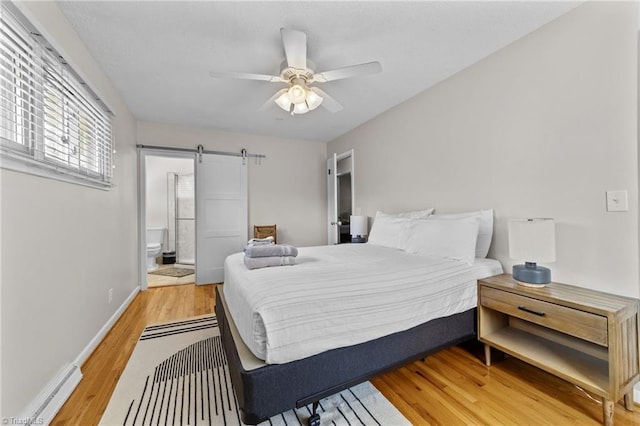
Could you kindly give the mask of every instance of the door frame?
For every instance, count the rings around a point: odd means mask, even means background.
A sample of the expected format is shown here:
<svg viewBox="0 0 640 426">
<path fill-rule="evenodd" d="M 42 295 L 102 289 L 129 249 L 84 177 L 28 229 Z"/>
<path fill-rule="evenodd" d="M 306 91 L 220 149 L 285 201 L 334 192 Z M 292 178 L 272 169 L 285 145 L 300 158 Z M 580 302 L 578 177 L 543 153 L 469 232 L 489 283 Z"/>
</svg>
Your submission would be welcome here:
<svg viewBox="0 0 640 426">
<path fill-rule="evenodd" d="M 334 170 L 333 176 L 328 175 L 327 200 L 327 238 L 328 236 L 327 244 L 331 244 L 331 240 L 332 226 L 337 226 L 332 224 L 332 217 L 338 217 L 338 202 L 332 202 L 331 196 L 329 179 L 333 183 L 333 187 L 337 188 L 337 179 L 338 175 L 337 168 L 337 164 L 341 161 L 349 158 L 351 163 L 350 165 L 351 183 L 351 206 L 352 216 L 357 214 L 355 206 L 355 152 L 353 148 L 340 154 L 332 153 L 327 159 L 327 164 L 335 155 L 336 163 L 336 170 Z M 332 204 L 335 211 L 330 211 Z M 337 190 L 333 196 L 337 198 Z M 338 234 L 338 243 L 339 241 L 339 232 Z"/>
<path fill-rule="evenodd" d="M 138 192 L 137 196 L 138 212 L 138 262 L 139 266 L 138 271 L 139 275 L 138 278 L 139 286 L 141 291 L 148 289 L 146 261 L 146 158 L 149 156 L 156 156 L 172 158 L 192 159 L 195 173 L 196 153 L 176 150 L 156 148 L 147 148 L 137 147 L 138 165 Z M 198 267 L 196 262 L 195 268 Z"/>
</svg>

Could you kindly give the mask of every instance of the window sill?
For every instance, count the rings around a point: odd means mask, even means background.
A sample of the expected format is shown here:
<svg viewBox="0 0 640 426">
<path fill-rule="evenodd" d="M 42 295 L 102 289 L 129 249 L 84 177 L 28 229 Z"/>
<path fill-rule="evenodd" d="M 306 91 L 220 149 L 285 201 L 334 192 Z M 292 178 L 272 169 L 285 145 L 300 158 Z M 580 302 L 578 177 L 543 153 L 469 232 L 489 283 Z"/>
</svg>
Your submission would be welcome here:
<svg viewBox="0 0 640 426">
<path fill-rule="evenodd" d="M 102 190 L 109 190 L 113 184 L 106 184 L 61 168 L 45 163 L 38 162 L 34 160 L 22 159 L 18 159 L 5 155 L 1 155 L 0 160 L 0 168 L 13 171 L 54 180 L 70 183 Z"/>
</svg>

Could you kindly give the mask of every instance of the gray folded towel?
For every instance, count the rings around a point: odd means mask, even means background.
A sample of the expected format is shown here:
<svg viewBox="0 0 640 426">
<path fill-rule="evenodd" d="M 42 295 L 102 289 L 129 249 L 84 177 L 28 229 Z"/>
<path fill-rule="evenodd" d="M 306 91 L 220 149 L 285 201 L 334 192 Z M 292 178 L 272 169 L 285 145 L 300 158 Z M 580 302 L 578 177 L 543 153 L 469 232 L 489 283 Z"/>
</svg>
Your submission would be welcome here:
<svg viewBox="0 0 640 426">
<path fill-rule="evenodd" d="M 245 255 L 252 258 L 265 257 L 291 256 L 294 257 L 298 255 L 298 250 L 296 247 L 289 245 L 247 245 L 245 248 Z"/>
<path fill-rule="evenodd" d="M 249 257 L 245 255 L 244 260 L 246 267 L 251 270 L 261 268 L 278 266 L 295 265 L 295 257 L 289 256 L 282 256 L 260 257 Z"/>
</svg>

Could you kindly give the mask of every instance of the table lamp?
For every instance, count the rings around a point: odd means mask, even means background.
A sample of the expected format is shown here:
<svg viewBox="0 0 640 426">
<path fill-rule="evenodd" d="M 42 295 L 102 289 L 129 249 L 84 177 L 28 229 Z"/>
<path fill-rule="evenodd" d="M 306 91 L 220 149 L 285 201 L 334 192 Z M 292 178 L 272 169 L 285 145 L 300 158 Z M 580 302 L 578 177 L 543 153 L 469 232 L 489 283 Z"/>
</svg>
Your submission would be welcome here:
<svg viewBox="0 0 640 426">
<path fill-rule="evenodd" d="M 352 237 L 351 242 L 354 243 L 362 243 L 366 242 L 365 236 L 368 234 L 368 216 L 355 216 L 351 215 L 350 218 L 350 233 Z"/>
<path fill-rule="evenodd" d="M 551 282 L 551 272 L 548 268 L 537 266 L 537 262 L 552 262 L 556 261 L 555 248 L 555 233 L 554 220 L 549 218 L 529 218 L 525 219 L 513 219 L 509 221 L 508 226 L 509 254 L 512 259 L 524 261 L 526 263 L 513 266 L 513 278 L 521 285 L 533 287 L 542 287 Z"/>
</svg>

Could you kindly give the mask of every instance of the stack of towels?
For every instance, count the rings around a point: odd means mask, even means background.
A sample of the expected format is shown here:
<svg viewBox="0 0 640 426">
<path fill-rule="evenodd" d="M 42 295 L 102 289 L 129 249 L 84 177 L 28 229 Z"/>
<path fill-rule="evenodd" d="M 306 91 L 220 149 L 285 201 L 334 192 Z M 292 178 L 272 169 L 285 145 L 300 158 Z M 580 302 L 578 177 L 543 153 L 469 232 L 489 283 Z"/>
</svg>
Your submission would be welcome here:
<svg viewBox="0 0 640 426">
<path fill-rule="evenodd" d="M 296 247 L 289 245 L 279 245 L 274 243 L 274 238 L 270 236 L 265 238 L 259 239 L 254 238 L 250 240 L 244 250 L 245 254 L 244 261 L 248 269 L 254 269 L 275 266 L 294 265 L 298 251 Z"/>
</svg>

